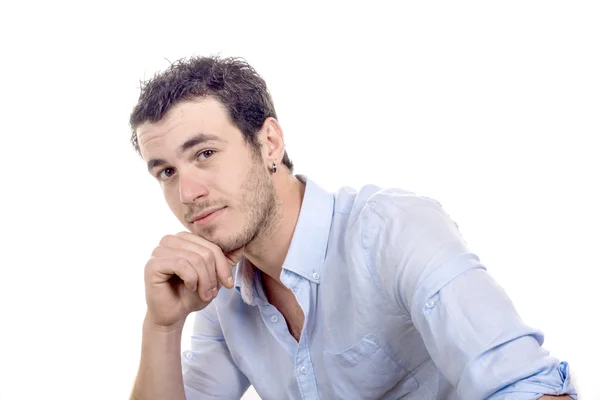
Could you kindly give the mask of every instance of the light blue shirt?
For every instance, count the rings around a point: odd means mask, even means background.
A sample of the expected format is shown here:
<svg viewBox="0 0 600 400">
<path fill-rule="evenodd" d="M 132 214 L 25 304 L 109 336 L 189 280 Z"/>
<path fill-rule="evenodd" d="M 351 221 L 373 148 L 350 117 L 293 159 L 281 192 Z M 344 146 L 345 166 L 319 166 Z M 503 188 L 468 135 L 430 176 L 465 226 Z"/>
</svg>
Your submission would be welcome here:
<svg viewBox="0 0 600 400">
<path fill-rule="evenodd" d="M 243 258 L 235 269 L 235 290 L 223 289 L 209 306 L 196 314 L 190 350 L 182 353 L 183 373 L 187 399 L 239 399 L 251 384 L 262 399 L 466 399 L 535 399 L 544 394 L 568 394 L 576 398 L 567 363 L 555 359 L 542 347 L 543 333 L 523 323 L 505 292 L 494 281 L 476 255 L 469 250 L 456 225 L 436 201 L 402 190 L 367 186 L 358 191 L 346 187 L 332 195 L 302 176 L 307 184 L 299 218 L 281 275 L 281 280 L 295 295 L 305 315 L 305 323 L 298 343 L 290 334 L 283 316 L 265 297 L 260 272 Z"/>
</svg>

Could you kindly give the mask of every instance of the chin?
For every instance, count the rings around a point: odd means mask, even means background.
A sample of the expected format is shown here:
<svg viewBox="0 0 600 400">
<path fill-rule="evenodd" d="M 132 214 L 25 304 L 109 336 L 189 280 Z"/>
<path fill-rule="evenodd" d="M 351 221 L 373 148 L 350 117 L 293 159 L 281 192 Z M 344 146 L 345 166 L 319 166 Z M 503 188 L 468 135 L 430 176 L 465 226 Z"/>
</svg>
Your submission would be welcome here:
<svg viewBox="0 0 600 400">
<path fill-rule="evenodd" d="M 192 226 L 192 233 L 193 233 L 218 246 L 225 252 L 232 251 L 229 249 L 233 243 L 233 238 L 226 230 L 221 227 L 212 226 L 202 229 L 195 229 Z"/>
<path fill-rule="evenodd" d="M 240 238 L 239 236 L 233 235 L 229 232 L 222 235 L 216 235 L 212 238 L 207 240 L 211 241 L 221 248 L 224 253 L 228 253 L 237 250 L 242 247 L 244 247 L 247 243 Z"/>
<path fill-rule="evenodd" d="M 216 228 L 214 227 L 207 228 L 203 228 L 199 229 L 193 226 L 191 228 L 191 232 L 203 238 L 216 244 L 219 241 L 220 237 Z"/>
</svg>

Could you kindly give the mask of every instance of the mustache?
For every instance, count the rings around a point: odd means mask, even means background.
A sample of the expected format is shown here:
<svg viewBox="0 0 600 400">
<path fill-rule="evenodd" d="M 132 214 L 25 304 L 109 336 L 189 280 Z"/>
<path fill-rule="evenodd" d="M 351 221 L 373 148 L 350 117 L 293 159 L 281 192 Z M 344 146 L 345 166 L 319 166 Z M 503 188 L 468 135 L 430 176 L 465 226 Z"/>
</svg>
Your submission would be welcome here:
<svg viewBox="0 0 600 400">
<path fill-rule="evenodd" d="M 192 208 L 188 208 L 188 209 L 185 214 L 185 218 L 189 221 L 194 216 L 199 214 L 205 210 L 211 208 L 218 208 L 226 206 L 225 202 L 221 201 L 210 201 L 212 202 L 207 202 L 201 205 L 197 205 L 197 206 Z"/>
</svg>

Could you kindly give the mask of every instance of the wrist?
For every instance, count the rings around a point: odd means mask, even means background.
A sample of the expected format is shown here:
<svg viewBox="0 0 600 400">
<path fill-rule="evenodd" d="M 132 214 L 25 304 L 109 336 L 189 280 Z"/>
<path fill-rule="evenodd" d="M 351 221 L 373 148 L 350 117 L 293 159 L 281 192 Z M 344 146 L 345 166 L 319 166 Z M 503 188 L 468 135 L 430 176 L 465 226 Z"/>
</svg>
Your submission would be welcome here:
<svg viewBox="0 0 600 400">
<path fill-rule="evenodd" d="M 144 331 L 148 331 L 153 332 L 160 334 L 181 334 L 185 323 L 185 319 L 178 321 L 171 325 L 163 325 L 155 323 L 151 317 L 147 312 L 143 323 L 143 327 Z"/>
</svg>

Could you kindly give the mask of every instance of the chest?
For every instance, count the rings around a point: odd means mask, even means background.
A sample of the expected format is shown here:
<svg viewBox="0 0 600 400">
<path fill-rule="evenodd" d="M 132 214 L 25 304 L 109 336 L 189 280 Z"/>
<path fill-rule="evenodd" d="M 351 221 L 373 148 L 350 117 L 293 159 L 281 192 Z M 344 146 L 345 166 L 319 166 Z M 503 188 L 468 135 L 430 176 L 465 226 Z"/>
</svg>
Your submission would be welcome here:
<svg viewBox="0 0 600 400">
<path fill-rule="evenodd" d="M 289 332 L 298 342 L 304 325 L 305 317 L 304 313 L 293 293 L 288 289 L 272 283 L 265 283 L 264 288 L 269 303 L 275 307 L 283 316 L 286 322 Z"/>
<path fill-rule="evenodd" d="M 387 312 L 383 320 L 380 315 L 385 303 L 379 303 L 377 287 L 370 293 L 367 287 L 362 290 L 347 290 L 350 286 L 345 278 L 328 281 L 328 286 L 314 286 L 302 281 L 293 286 L 294 292 L 277 282 L 266 284 L 264 275 L 257 283 L 257 292 L 270 303 L 269 307 L 248 307 L 243 318 L 228 318 L 229 313 L 223 313 L 224 332 L 231 332 L 229 341 L 236 364 L 248 378 L 262 399 L 290 398 L 353 399 L 397 399 L 418 390 L 419 384 L 424 387 L 421 393 L 414 393 L 413 398 L 445 398 L 436 395 L 439 384 L 435 369 L 424 368 L 425 363 L 430 363 L 428 354 L 410 320 Z M 431 387 L 410 374 L 418 368 L 427 377 L 433 377 Z M 281 314 L 279 319 L 273 317 L 275 307 Z M 287 336 L 284 327 L 295 340 Z M 242 344 L 234 345 L 243 338 Z"/>
</svg>

